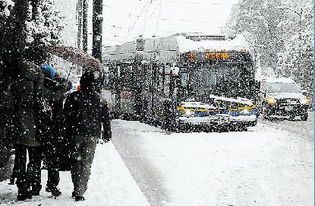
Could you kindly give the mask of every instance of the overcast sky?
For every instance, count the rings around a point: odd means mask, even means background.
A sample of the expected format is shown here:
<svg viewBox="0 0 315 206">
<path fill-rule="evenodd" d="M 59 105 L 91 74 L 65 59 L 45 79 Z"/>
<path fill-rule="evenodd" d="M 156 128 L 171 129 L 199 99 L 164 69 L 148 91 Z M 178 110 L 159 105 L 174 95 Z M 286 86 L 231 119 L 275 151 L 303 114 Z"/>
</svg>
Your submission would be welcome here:
<svg viewBox="0 0 315 206">
<path fill-rule="evenodd" d="M 220 34 L 222 28 L 225 24 L 229 16 L 232 6 L 239 0 L 103 0 L 104 8 L 103 13 L 104 19 L 103 32 L 103 39 L 104 45 L 113 45 L 118 44 L 135 39 L 140 35 L 145 37 L 158 36 L 166 36 L 181 32 L 200 32 L 212 34 Z M 76 40 L 75 9 L 77 0 L 70 0 L 66 1 L 60 0 L 55 0 L 58 7 L 66 17 L 65 21 L 67 25 L 65 29 L 64 36 L 66 44 L 73 44 Z M 90 0 L 90 9 L 92 6 L 92 0 Z"/>
<path fill-rule="evenodd" d="M 214 34 L 221 33 L 221 29 L 225 24 L 230 13 L 233 4 L 234 4 L 239 0 L 106 0 L 104 3 L 104 44 L 111 44 L 115 42 L 119 43 L 136 38 L 137 36 L 142 35 L 145 37 L 151 37 L 152 35 L 161 36 L 165 36 L 180 32 L 202 32 Z"/>
</svg>

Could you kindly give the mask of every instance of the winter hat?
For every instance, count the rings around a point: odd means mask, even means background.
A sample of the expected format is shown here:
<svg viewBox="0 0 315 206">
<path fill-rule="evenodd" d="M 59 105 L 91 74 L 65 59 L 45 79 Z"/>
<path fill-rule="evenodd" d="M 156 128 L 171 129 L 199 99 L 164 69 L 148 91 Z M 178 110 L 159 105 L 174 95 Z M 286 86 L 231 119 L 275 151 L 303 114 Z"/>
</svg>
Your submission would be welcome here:
<svg viewBox="0 0 315 206">
<path fill-rule="evenodd" d="M 85 72 L 87 73 L 83 73 L 80 80 L 80 84 L 81 88 L 92 87 L 95 81 L 93 72 Z"/>
<path fill-rule="evenodd" d="M 44 65 L 43 65 L 40 67 L 43 72 L 46 78 L 47 77 L 51 79 L 55 79 L 56 75 L 56 71 L 54 67 L 46 64 Z"/>
</svg>

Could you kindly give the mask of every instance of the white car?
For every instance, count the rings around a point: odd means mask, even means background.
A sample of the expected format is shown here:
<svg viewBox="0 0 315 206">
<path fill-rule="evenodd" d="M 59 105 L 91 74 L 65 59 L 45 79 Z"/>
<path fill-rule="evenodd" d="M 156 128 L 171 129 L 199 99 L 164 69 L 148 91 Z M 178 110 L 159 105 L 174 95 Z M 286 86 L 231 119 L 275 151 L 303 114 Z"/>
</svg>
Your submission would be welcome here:
<svg viewBox="0 0 315 206">
<path fill-rule="evenodd" d="M 299 115 L 302 121 L 306 121 L 308 118 L 308 108 L 311 101 L 310 99 L 303 95 L 299 87 L 292 79 L 288 78 L 272 78 L 261 81 L 260 93 L 261 111 L 263 117 L 268 118 L 274 116 L 289 116 L 290 119 L 293 119 Z"/>
</svg>

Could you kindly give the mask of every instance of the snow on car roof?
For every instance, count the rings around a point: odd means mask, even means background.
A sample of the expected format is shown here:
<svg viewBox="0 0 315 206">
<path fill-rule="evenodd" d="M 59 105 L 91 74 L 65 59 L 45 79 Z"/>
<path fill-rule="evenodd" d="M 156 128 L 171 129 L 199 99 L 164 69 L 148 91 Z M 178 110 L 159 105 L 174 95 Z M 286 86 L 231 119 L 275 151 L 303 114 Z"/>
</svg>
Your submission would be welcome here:
<svg viewBox="0 0 315 206">
<path fill-rule="evenodd" d="M 248 51 L 249 46 L 247 42 L 243 36 L 241 35 L 238 36 L 232 40 L 208 40 L 196 41 L 189 39 L 183 36 L 177 36 L 176 39 L 178 43 L 178 48 L 179 52 L 199 51 L 214 50 L 218 51 L 223 50 L 229 51 L 230 50 L 238 50 L 247 49 Z"/>
<path fill-rule="evenodd" d="M 282 83 L 295 83 L 294 80 L 293 80 L 290 78 L 280 77 L 282 78 L 269 78 L 265 80 L 266 82 L 271 83 L 281 82 Z"/>
<path fill-rule="evenodd" d="M 213 109 L 216 107 L 211 106 L 211 105 L 200 102 L 181 102 L 181 104 L 180 105 L 184 107 L 189 107 L 200 108 L 209 109 Z"/>
<path fill-rule="evenodd" d="M 248 99 L 244 98 L 237 97 L 236 99 L 234 98 L 230 98 L 219 96 L 214 95 L 210 95 L 210 98 L 212 98 L 216 100 L 220 100 L 229 102 L 233 102 L 241 104 L 252 105 L 253 105 L 252 101 Z"/>
</svg>

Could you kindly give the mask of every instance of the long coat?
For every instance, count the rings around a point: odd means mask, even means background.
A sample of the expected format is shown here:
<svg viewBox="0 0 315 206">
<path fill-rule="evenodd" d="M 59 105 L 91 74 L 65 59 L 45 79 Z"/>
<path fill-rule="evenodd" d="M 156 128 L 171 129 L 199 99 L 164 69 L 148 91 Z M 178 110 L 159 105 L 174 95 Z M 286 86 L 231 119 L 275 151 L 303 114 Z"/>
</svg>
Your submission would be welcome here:
<svg viewBox="0 0 315 206">
<path fill-rule="evenodd" d="M 13 107 L 12 96 L 8 86 L 8 79 L 4 78 L 5 74 L 1 74 L 0 85 L 0 168 L 3 167 L 8 160 L 10 156 L 10 151 L 12 146 L 11 141 L 12 143 L 12 125 Z"/>
<path fill-rule="evenodd" d="M 63 110 L 63 102 L 65 95 L 71 88 L 71 83 L 62 77 L 58 77 L 56 80 L 52 80 L 46 77 L 45 76 L 44 83 L 43 92 L 43 96 L 47 103 L 52 109 L 52 116 L 51 121 L 45 122 L 47 125 L 44 127 L 50 128 L 50 132 L 43 137 L 42 140 L 45 155 L 49 158 L 59 158 L 65 151 L 67 142 L 64 138 L 65 133 L 64 128 L 64 120 L 62 112 Z"/>
<path fill-rule="evenodd" d="M 44 76 L 39 68 L 34 64 L 30 62 L 24 61 L 19 64 L 18 71 L 11 86 L 12 93 L 14 105 L 14 133 L 15 143 L 27 146 L 40 146 L 37 127 L 38 121 L 37 117 L 39 112 L 42 99 L 41 93 L 42 89 Z"/>
<path fill-rule="evenodd" d="M 64 112 L 66 120 L 67 134 L 68 139 L 72 139 L 76 136 L 92 136 L 97 138 L 101 136 L 101 126 L 103 125 L 104 130 L 103 137 L 105 139 L 110 139 L 111 137 L 110 119 L 109 118 L 107 105 L 101 102 L 99 95 L 95 92 L 89 89 L 81 90 L 70 94 L 65 103 Z"/>
</svg>

